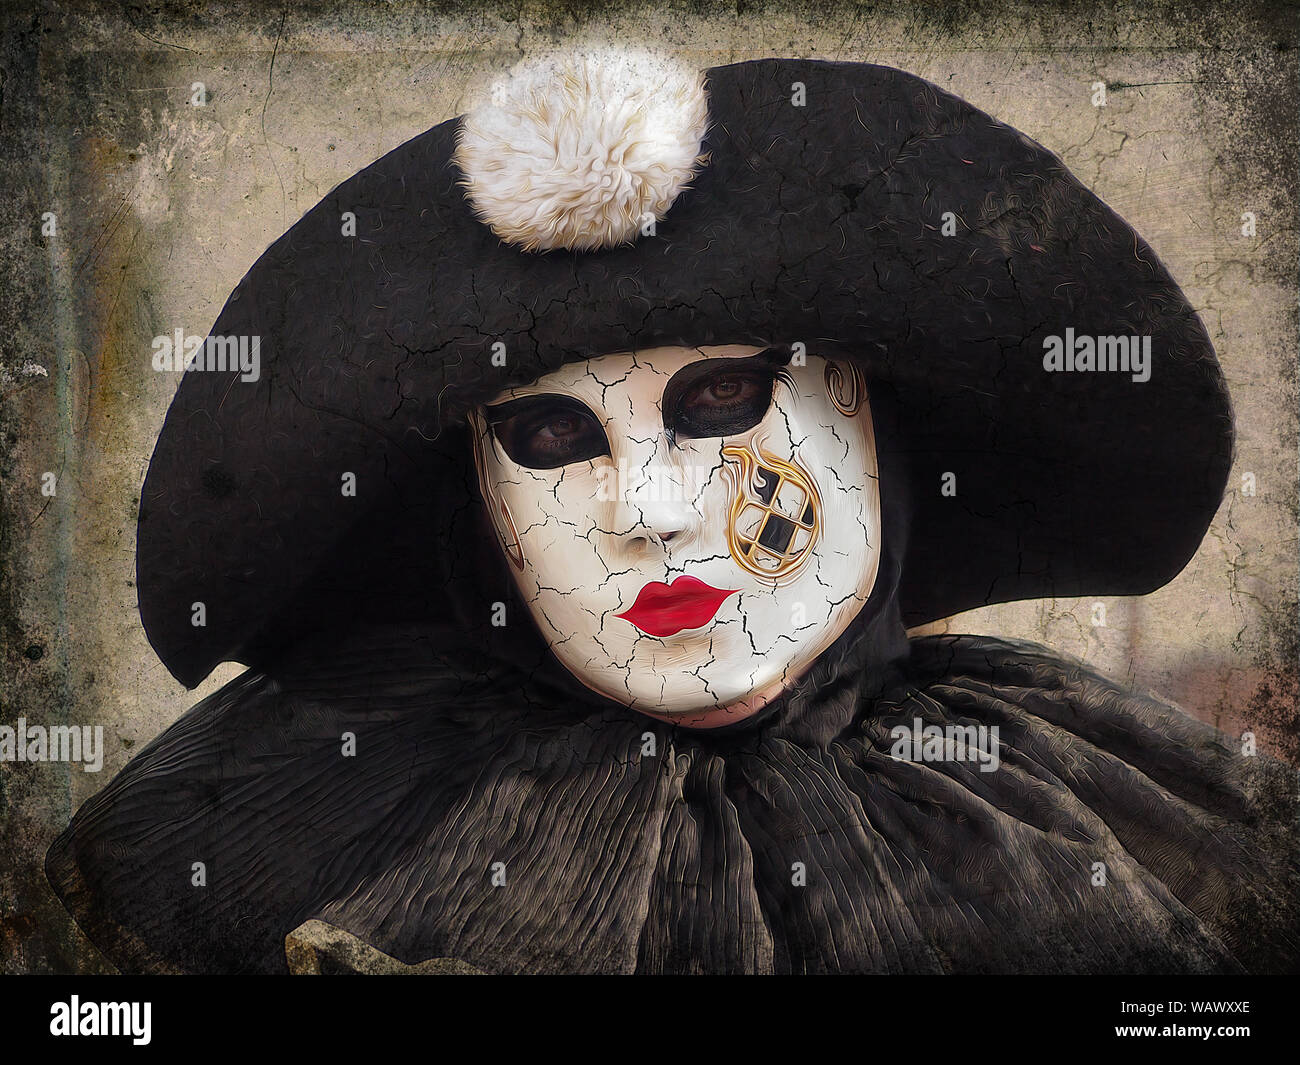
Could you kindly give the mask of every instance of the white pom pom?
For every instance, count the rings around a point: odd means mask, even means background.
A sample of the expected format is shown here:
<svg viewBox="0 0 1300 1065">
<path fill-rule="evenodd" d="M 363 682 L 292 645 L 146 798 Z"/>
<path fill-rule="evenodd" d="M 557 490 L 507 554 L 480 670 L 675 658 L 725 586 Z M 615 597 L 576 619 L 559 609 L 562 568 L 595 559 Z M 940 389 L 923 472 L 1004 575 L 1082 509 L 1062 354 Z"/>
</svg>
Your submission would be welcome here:
<svg viewBox="0 0 1300 1065">
<path fill-rule="evenodd" d="M 633 241 L 649 218 L 661 219 L 704 160 L 699 151 L 708 125 L 707 97 L 702 74 L 648 53 L 588 53 L 531 64 L 495 86 L 490 100 L 463 118 L 455 157 L 476 214 L 503 240 L 530 250 L 591 250 Z"/>
</svg>

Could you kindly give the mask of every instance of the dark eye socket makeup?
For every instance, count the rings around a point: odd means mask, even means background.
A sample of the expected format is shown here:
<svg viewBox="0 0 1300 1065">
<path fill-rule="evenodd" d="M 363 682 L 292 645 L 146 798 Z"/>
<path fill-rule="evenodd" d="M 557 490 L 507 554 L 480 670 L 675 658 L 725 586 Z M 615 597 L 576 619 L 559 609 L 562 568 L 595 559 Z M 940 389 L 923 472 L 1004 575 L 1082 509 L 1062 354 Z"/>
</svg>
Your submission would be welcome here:
<svg viewBox="0 0 1300 1065">
<path fill-rule="evenodd" d="M 744 432 L 756 426 L 768 412 L 777 378 L 790 380 L 784 369 L 794 353 L 789 345 L 774 346 L 748 357 L 704 359 L 682 368 L 670 379 L 662 398 L 664 425 L 670 440 L 722 437 Z M 556 393 L 523 397 L 485 408 L 486 419 L 506 454 L 519 465 L 536 470 L 552 469 L 610 454 L 608 441 L 598 418 L 585 404 L 574 398 Z"/>
<path fill-rule="evenodd" d="M 701 360 L 684 367 L 673 375 L 664 392 L 662 406 L 665 427 L 671 439 L 697 439 L 731 436 L 751 429 L 761 421 L 770 407 L 775 383 L 778 378 L 790 381 L 785 371 L 794 350 L 788 345 L 778 345 L 744 358 L 714 358 Z"/>
<path fill-rule="evenodd" d="M 523 397 L 484 409 L 485 413 L 497 439 L 510 458 L 519 465 L 536 470 L 552 469 L 610 454 L 608 442 L 600 422 L 587 406 L 575 398 L 556 394 Z"/>
</svg>

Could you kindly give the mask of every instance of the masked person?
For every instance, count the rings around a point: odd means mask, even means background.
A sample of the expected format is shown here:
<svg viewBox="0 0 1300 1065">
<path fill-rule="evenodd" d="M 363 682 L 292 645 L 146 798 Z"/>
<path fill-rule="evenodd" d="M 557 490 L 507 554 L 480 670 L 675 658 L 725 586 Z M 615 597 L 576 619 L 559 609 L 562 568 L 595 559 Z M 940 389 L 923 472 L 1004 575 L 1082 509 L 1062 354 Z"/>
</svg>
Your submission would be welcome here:
<svg viewBox="0 0 1300 1065">
<path fill-rule="evenodd" d="M 921 79 L 882 66 L 765 59 L 693 73 L 646 55 L 609 55 L 524 67 L 478 110 L 417 136 L 333 191 L 267 251 L 232 294 L 212 335 L 260 338 L 261 374 L 188 372 L 173 402 L 150 467 L 139 518 L 139 601 L 149 639 L 174 675 L 191 687 L 226 659 L 250 668 L 168 728 L 78 813 L 47 859 L 50 880 L 89 937 L 124 970 L 283 971 L 285 934 L 310 918 L 336 925 L 402 962 L 451 957 L 490 972 L 1136 972 L 1279 970 L 1296 959 L 1295 782 L 1277 762 L 1244 756 L 1213 728 L 1031 644 L 974 636 L 908 639 L 904 628 L 988 603 L 1052 596 L 1142 595 L 1173 579 L 1195 551 L 1220 500 L 1231 459 L 1232 421 L 1224 384 L 1203 326 L 1150 248 L 1040 146 Z"/>
</svg>

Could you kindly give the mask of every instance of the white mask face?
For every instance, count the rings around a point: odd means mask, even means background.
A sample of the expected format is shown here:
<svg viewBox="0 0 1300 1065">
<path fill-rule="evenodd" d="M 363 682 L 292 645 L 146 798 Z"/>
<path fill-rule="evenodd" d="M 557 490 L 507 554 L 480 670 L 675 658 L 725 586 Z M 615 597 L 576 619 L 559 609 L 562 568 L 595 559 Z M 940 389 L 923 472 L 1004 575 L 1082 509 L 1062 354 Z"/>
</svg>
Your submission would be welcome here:
<svg viewBox="0 0 1300 1065">
<path fill-rule="evenodd" d="M 518 586 L 543 637 L 566 668 L 592 690 L 643 713 L 689 727 L 714 728 L 749 717 L 795 681 L 846 628 L 868 599 L 878 572 L 881 529 L 877 458 L 865 385 L 849 363 L 800 355 L 784 345 L 766 349 L 751 347 L 661 348 L 571 363 L 525 387 L 508 389 L 478 411 L 471 423 L 481 490 Z"/>
</svg>

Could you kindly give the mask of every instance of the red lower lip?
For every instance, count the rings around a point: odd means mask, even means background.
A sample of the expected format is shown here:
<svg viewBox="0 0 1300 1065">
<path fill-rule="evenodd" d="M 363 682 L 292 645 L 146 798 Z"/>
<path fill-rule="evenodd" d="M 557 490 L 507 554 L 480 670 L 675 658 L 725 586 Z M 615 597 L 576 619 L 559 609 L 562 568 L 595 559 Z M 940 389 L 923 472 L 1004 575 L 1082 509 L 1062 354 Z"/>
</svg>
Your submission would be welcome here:
<svg viewBox="0 0 1300 1065">
<path fill-rule="evenodd" d="M 684 630 L 703 626 L 713 619 L 724 600 L 739 590 L 722 590 L 714 588 L 694 577 L 683 575 L 675 579 L 671 585 L 660 582 L 649 583 L 641 589 L 634 604 L 626 611 L 615 616 L 627 620 L 647 635 L 666 638 Z"/>
</svg>

